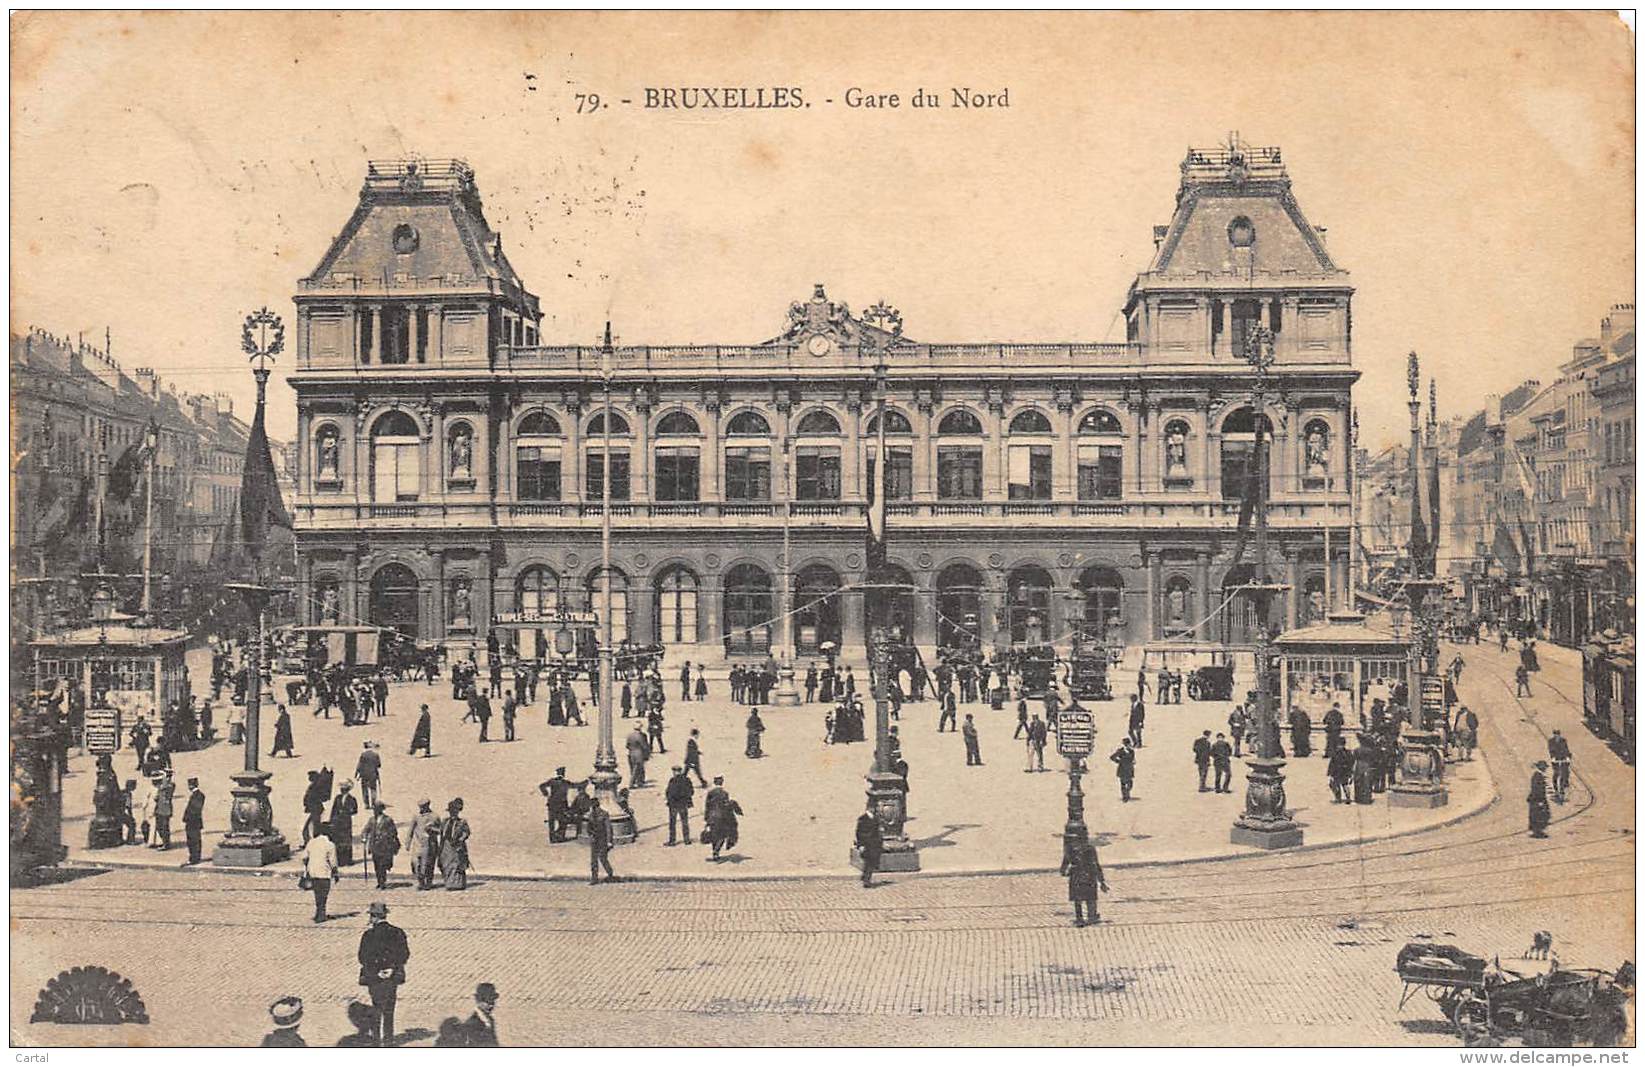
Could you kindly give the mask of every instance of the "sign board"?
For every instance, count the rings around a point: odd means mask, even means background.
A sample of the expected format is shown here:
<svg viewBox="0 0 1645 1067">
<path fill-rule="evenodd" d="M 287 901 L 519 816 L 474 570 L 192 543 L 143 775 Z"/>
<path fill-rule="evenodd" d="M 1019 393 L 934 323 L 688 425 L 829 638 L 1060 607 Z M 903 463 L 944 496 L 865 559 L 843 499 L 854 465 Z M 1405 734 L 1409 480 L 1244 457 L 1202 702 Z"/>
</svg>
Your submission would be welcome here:
<svg viewBox="0 0 1645 1067">
<path fill-rule="evenodd" d="M 598 624 L 596 612 L 562 611 L 513 611 L 496 613 L 494 621 L 499 624 L 536 624 L 545 629 L 554 629 L 563 624 L 570 627 L 592 627 Z"/>
<path fill-rule="evenodd" d="M 1433 675 L 1421 675 L 1420 702 L 1423 724 L 1437 723 L 1445 718 L 1444 689 L 1443 678 Z"/>
<path fill-rule="evenodd" d="M 121 736 L 121 713 L 117 707 L 98 707 L 86 709 L 84 722 L 85 746 L 92 755 L 113 754 L 120 748 Z"/>
<path fill-rule="evenodd" d="M 1093 752 L 1095 745 L 1095 719 L 1091 712 L 1082 708 L 1062 709 L 1057 716 L 1057 747 L 1059 754 L 1065 758 L 1085 758 Z"/>
</svg>

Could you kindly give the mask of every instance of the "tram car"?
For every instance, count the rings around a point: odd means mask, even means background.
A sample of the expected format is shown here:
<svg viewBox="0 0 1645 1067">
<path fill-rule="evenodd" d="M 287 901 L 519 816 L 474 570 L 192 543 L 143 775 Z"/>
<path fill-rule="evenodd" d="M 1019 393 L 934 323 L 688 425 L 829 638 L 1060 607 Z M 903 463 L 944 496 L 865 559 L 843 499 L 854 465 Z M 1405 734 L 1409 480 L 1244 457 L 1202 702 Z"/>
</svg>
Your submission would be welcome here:
<svg viewBox="0 0 1645 1067">
<path fill-rule="evenodd" d="M 1636 755 L 1635 722 L 1635 642 L 1633 636 L 1620 636 L 1608 631 L 1583 647 L 1583 699 L 1585 720 L 1590 730 L 1610 743 L 1628 763 L 1633 763 Z"/>
<path fill-rule="evenodd" d="M 1068 666 L 1067 679 L 1071 694 L 1078 699 L 1104 701 L 1113 699 L 1112 686 L 1109 679 L 1110 664 L 1117 663 L 1122 650 L 1109 648 L 1085 628 L 1075 630 Z"/>
</svg>

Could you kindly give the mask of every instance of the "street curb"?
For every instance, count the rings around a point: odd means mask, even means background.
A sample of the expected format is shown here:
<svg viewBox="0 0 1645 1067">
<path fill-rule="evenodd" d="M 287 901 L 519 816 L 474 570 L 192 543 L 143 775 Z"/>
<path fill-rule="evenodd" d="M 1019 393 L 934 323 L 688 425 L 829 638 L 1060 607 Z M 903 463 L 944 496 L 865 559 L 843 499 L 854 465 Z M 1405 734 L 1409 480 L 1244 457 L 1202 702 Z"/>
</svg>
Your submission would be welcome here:
<svg viewBox="0 0 1645 1067">
<path fill-rule="evenodd" d="M 1104 865 L 1109 869 L 1139 869 L 1244 860 L 1263 856 L 1281 856 L 1366 845 L 1445 829 L 1492 809 L 1501 799 L 1487 763 L 1484 771 L 1491 781 L 1491 789 L 1484 801 L 1454 813 L 1441 822 L 1412 829 L 1382 831 L 1357 838 L 1323 842 L 1270 851 L 1251 847 L 1240 852 L 1112 861 Z M 719 870 L 714 872 L 619 876 L 618 883 L 723 882 L 751 883 L 785 881 L 857 880 L 861 876 L 852 870 L 824 873 L 815 871 L 765 872 L 747 875 Z M 230 874 L 266 878 L 296 878 L 301 872 L 294 864 L 262 868 L 215 867 L 208 863 L 192 866 L 113 859 L 105 862 L 78 858 L 63 861 L 59 867 L 77 869 L 131 869 Z M 915 877 L 922 879 L 1059 874 L 1059 867 L 1045 866 L 1002 867 L 910 872 L 898 878 Z M 474 869 L 470 880 L 509 882 L 584 882 L 580 875 L 509 870 L 489 871 Z M 363 872 L 358 881 L 370 881 Z"/>
</svg>

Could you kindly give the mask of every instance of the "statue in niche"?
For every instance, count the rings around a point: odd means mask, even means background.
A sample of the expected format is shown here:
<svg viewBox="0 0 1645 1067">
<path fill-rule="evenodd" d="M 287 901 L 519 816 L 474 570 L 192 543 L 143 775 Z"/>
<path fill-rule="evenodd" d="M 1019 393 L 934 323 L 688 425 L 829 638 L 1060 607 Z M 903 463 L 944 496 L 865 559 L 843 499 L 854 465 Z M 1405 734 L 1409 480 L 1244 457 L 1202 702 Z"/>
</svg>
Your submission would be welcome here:
<svg viewBox="0 0 1645 1067">
<path fill-rule="evenodd" d="M 338 478 L 338 458 L 339 454 L 338 435 L 334 429 L 328 428 L 320 435 L 318 446 L 317 478 L 324 480 L 332 480 Z"/>
<path fill-rule="evenodd" d="M 453 624 L 457 626 L 468 626 L 471 621 L 471 594 L 467 582 L 460 582 L 454 587 L 453 596 Z"/>
<path fill-rule="evenodd" d="M 1323 621 L 1325 617 L 1325 599 L 1323 591 L 1315 589 L 1309 592 L 1308 596 L 1310 621 Z"/>
<path fill-rule="evenodd" d="M 457 479 L 469 479 L 473 477 L 472 468 L 472 435 L 465 425 L 453 432 L 450 444 L 449 468 L 451 477 Z"/>
<path fill-rule="evenodd" d="M 1305 438 L 1305 457 L 1308 473 L 1312 475 L 1323 475 L 1327 472 L 1328 456 L 1328 435 L 1323 427 L 1318 422 L 1309 425 Z"/>
<path fill-rule="evenodd" d="M 1180 423 L 1174 423 L 1167 429 L 1166 444 L 1166 465 L 1168 474 L 1186 473 L 1186 432 Z"/>
<path fill-rule="evenodd" d="M 1173 625 L 1182 625 L 1186 622 L 1187 599 L 1187 589 L 1179 584 L 1171 587 L 1167 594 L 1168 606 L 1168 618 Z"/>
<path fill-rule="evenodd" d="M 338 589 L 334 586 L 327 586 L 322 592 L 321 597 L 320 616 L 322 624 L 335 624 L 338 620 Z"/>
</svg>

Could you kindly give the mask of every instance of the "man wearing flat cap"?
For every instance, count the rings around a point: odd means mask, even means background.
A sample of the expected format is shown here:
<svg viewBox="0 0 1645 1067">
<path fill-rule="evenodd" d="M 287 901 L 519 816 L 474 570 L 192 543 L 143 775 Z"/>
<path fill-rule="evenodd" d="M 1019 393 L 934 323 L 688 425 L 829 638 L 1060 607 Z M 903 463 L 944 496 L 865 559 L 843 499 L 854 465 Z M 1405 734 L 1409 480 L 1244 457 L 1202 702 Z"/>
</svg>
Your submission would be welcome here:
<svg viewBox="0 0 1645 1067">
<path fill-rule="evenodd" d="M 405 932 L 387 921 L 388 908 L 384 902 L 376 901 L 369 906 L 368 927 L 362 935 L 358 951 L 360 969 L 359 984 L 366 987 L 377 1012 L 376 1044 L 380 1047 L 392 1046 L 394 1034 L 394 1014 L 398 986 L 405 981 L 405 964 L 409 958 L 409 949 Z"/>
</svg>

